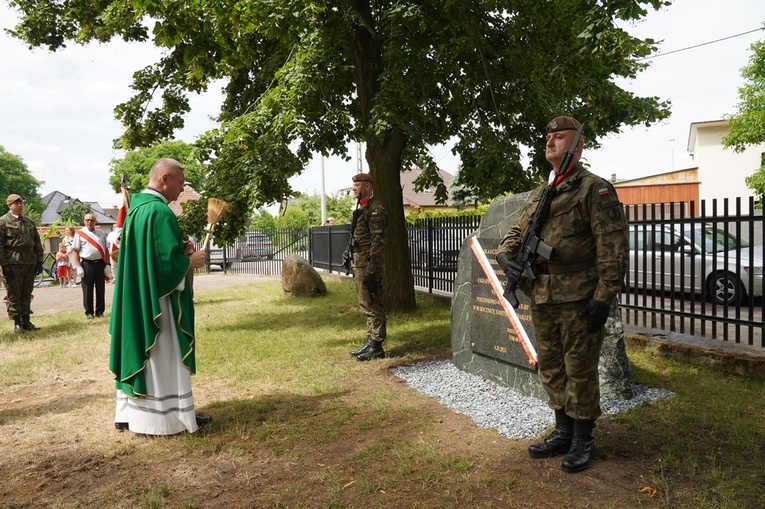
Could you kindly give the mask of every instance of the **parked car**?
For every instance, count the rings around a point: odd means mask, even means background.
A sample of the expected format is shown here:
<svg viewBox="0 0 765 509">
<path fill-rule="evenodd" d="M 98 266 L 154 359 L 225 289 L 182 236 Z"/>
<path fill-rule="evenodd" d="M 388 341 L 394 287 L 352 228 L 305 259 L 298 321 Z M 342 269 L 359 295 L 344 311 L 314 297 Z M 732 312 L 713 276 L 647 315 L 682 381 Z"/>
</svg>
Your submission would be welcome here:
<svg viewBox="0 0 765 509">
<path fill-rule="evenodd" d="M 639 288 L 643 286 L 655 290 L 665 289 L 700 294 L 703 288 L 718 304 L 739 305 L 747 298 L 762 297 L 763 281 L 763 246 L 753 246 L 710 223 L 688 223 L 676 225 L 631 225 L 629 229 L 630 251 L 629 286 Z"/>
<path fill-rule="evenodd" d="M 244 260 L 273 259 L 274 254 L 272 241 L 270 239 L 266 234 L 258 232 L 247 232 L 244 236 L 243 240 L 241 244 L 242 258 Z"/>
<path fill-rule="evenodd" d="M 216 265 L 221 267 L 221 269 L 230 269 L 233 264 L 241 260 L 241 256 L 240 249 L 234 245 L 226 246 L 226 255 L 224 261 L 224 248 L 216 244 L 215 237 L 211 238 L 208 252 L 209 262 L 210 265 Z"/>
<path fill-rule="evenodd" d="M 456 271 L 461 247 L 465 239 L 469 236 L 471 232 L 447 227 L 442 228 L 420 229 L 412 231 L 409 242 L 411 265 L 423 270 Z M 431 254 L 428 253 L 428 237 L 429 231 L 431 236 Z"/>
</svg>

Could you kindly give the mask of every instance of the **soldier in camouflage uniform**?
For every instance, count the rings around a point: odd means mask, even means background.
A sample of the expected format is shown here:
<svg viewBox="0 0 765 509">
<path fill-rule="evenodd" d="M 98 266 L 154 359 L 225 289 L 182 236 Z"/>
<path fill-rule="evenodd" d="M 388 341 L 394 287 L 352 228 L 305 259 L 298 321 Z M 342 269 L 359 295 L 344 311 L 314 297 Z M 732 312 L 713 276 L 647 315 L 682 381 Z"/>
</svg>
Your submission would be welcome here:
<svg viewBox="0 0 765 509">
<path fill-rule="evenodd" d="M 0 218 L 0 263 L 2 267 L 7 289 L 7 309 L 9 317 L 14 320 L 14 331 L 18 333 L 40 329 L 30 322 L 32 292 L 34 287 L 35 276 L 42 270 L 43 250 L 39 234 L 33 221 L 23 215 L 23 200 L 18 194 L 12 194 L 6 199 L 10 211 Z"/>
<path fill-rule="evenodd" d="M 555 414 L 556 428 L 544 441 L 529 447 L 530 457 L 543 458 L 566 453 L 560 468 L 568 472 L 578 472 L 589 467 L 594 451 L 592 432 L 597 418 L 601 415 L 598 370 L 599 357 L 610 306 L 620 291 L 628 262 L 628 227 L 622 206 L 612 185 L 579 165 L 583 141 L 578 142 L 570 168 L 559 168 L 564 152 L 570 148 L 580 124 L 572 117 L 557 117 L 547 125 L 546 158 L 553 168 L 550 178 L 551 184 L 557 191 L 540 237 L 554 249 L 552 260 L 537 258 L 534 268 L 539 277 L 533 282 L 528 280 L 514 257 L 527 229 L 545 184 L 535 189 L 514 224 L 500 243 L 497 261 L 510 277 L 519 277 L 519 288 L 529 296 L 537 343 L 540 378 Z"/>
<path fill-rule="evenodd" d="M 386 337 L 386 315 L 383 299 L 383 267 L 385 243 L 385 232 L 387 224 L 387 212 L 373 194 L 374 179 L 368 174 L 360 173 L 353 177 L 353 192 L 358 201 L 358 205 L 353 232 L 353 268 L 360 308 L 366 317 L 367 331 L 367 342 L 360 349 L 349 352 L 360 361 L 366 361 L 377 358 L 384 358 L 383 342 Z"/>
</svg>

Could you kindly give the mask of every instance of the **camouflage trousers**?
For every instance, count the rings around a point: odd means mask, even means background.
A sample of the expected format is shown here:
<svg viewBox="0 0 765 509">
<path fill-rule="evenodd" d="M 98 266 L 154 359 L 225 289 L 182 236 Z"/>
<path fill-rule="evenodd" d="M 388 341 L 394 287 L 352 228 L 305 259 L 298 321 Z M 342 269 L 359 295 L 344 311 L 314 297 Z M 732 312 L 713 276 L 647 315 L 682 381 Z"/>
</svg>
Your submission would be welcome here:
<svg viewBox="0 0 765 509">
<path fill-rule="evenodd" d="M 366 319 L 366 325 L 367 337 L 377 341 L 383 341 L 387 336 L 386 324 L 387 320 L 383 299 L 383 289 L 381 284 L 379 289 L 375 292 L 370 292 L 363 280 L 365 272 L 365 268 L 354 268 L 354 279 L 356 284 L 359 306 Z"/>
<path fill-rule="evenodd" d="M 31 314 L 31 305 L 32 295 L 36 275 L 35 264 L 16 264 L 7 266 L 11 268 L 11 274 L 4 273 L 5 283 L 7 291 L 7 303 L 6 301 L 8 315 L 11 319 L 22 318 Z"/>
<path fill-rule="evenodd" d="M 535 330 L 540 376 L 543 387 L 548 396 L 550 407 L 555 410 L 562 409 L 572 418 L 584 420 L 593 420 L 601 415 L 598 370 L 599 358 L 604 336 L 604 328 L 593 334 L 587 332 L 585 319 L 578 318 L 577 313 L 590 299 L 560 304 L 531 304 L 532 319 Z"/>
</svg>

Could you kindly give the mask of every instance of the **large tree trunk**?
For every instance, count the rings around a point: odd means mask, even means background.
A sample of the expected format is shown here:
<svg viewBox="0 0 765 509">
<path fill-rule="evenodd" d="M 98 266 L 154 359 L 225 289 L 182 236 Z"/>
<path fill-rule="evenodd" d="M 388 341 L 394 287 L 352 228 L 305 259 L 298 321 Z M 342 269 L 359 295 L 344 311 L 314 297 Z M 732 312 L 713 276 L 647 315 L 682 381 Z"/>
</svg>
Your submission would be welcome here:
<svg viewBox="0 0 765 509">
<path fill-rule="evenodd" d="M 408 140 L 402 133 L 394 128 L 384 133 L 377 133 L 370 127 L 372 110 L 377 101 L 380 87 L 379 80 L 382 69 L 381 46 L 372 15 L 369 0 L 343 0 L 342 4 L 348 15 L 354 66 L 353 71 L 359 106 L 360 118 L 367 146 L 366 157 L 372 175 L 375 180 L 375 194 L 386 208 L 389 218 L 386 236 L 385 265 L 385 297 L 388 308 L 396 310 L 413 310 L 416 306 L 408 249 L 407 230 L 403 210 L 403 198 L 400 182 L 401 156 Z"/>
<path fill-rule="evenodd" d="M 398 310 L 411 310 L 416 308 L 415 294 L 408 247 L 407 225 L 404 214 L 402 189 L 400 183 L 401 156 L 406 144 L 406 138 L 400 134 L 395 134 L 382 138 L 368 136 L 366 154 L 371 174 L 375 180 L 375 194 L 388 212 L 388 223 L 386 235 L 385 264 L 385 297 L 388 308 Z"/>
</svg>

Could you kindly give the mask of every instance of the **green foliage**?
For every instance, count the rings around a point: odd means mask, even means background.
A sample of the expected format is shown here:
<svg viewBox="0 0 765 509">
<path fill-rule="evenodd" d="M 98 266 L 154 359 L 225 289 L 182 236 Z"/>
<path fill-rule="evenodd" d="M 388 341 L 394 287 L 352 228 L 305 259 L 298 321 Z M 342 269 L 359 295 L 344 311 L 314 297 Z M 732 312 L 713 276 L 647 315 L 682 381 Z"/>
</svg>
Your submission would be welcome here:
<svg viewBox="0 0 765 509">
<path fill-rule="evenodd" d="M 326 216 L 335 218 L 335 224 L 347 224 L 351 222 L 352 215 L 355 204 L 353 195 L 339 193 L 333 196 L 325 195 Z M 303 211 L 308 218 L 309 226 L 319 226 L 322 224 L 321 215 L 321 196 L 317 193 L 311 194 L 299 194 L 296 198 L 289 203 L 289 207 L 296 207 Z"/>
<path fill-rule="evenodd" d="M 252 218 L 250 224 L 250 229 L 261 230 L 265 230 L 272 229 L 276 228 L 275 218 L 266 210 L 260 207 L 255 213 Z"/>
<path fill-rule="evenodd" d="M 311 223 L 309 218 L 305 211 L 298 207 L 288 206 L 284 213 L 275 218 L 274 221 L 276 228 L 281 229 L 297 231 L 302 231 L 307 230 Z"/>
<path fill-rule="evenodd" d="M 39 224 L 39 216 L 44 210 L 44 206 L 40 198 L 38 189 L 44 182 L 38 180 L 33 177 L 29 171 L 27 166 L 20 157 L 6 151 L 4 147 L 0 144 L 0 196 L 4 205 L 5 198 L 11 194 L 19 194 L 24 200 L 24 214 L 31 216 L 33 212 L 37 218 L 36 224 Z M 7 212 L 6 208 L 3 213 Z"/>
<path fill-rule="evenodd" d="M 449 210 L 426 210 L 409 214 L 406 218 L 408 224 L 414 224 L 418 219 L 433 218 L 463 217 L 474 216 L 482 216 L 489 207 L 490 203 L 480 205 L 475 209 Z"/>
<path fill-rule="evenodd" d="M 50 226 L 48 230 L 41 235 L 41 241 L 44 245 L 50 238 L 55 231 L 57 234 L 57 229 L 60 219 L 61 218 L 57 218 Z"/>
<path fill-rule="evenodd" d="M 742 152 L 749 146 L 765 143 L 765 41 L 758 41 L 750 46 L 751 54 L 748 65 L 741 70 L 741 75 L 744 80 L 744 85 L 739 88 L 739 102 L 736 113 L 725 117 L 729 127 L 729 132 L 722 141 L 724 147 L 732 148 L 736 152 Z M 762 207 L 762 202 L 765 195 L 765 156 L 762 156 L 761 165 L 753 174 L 745 179 L 747 186 L 752 189 L 759 199 L 758 207 Z"/>
<path fill-rule="evenodd" d="M 185 168 L 185 178 L 195 190 L 201 193 L 204 189 L 204 182 L 207 169 L 195 158 L 194 147 L 182 141 L 164 141 L 147 148 L 131 150 L 121 159 L 113 159 L 110 163 L 110 173 L 109 184 L 118 193 L 122 176 L 126 184 L 130 186 L 132 193 L 142 192 L 148 185 L 150 169 L 155 162 L 162 158 L 171 158 L 180 162 Z"/>
<path fill-rule="evenodd" d="M 633 78 L 648 65 L 639 59 L 656 51 L 654 40 L 633 38 L 621 27 L 670 2 L 666 0 L 573 0 L 482 2 L 476 0 L 384 3 L 365 0 L 335 4 L 289 0 L 182 2 L 174 0 L 106 0 L 99 2 L 46 2 L 11 0 L 10 5 L 19 9 L 22 19 L 11 33 L 31 45 L 58 49 L 70 40 L 82 43 L 120 37 L 129 42 L 151 39 L 164 51 L 160 61 L 134 73 L 134 96 L 116 108 L 116 116 L 127 128 L 117 145 L 127 150 L 165 140 L 183 125 L 183 115 L 189 111 L 188 94 L 206 90 L 210 85 L 225 82 L 220 128 L 209 131 L 197 141 L 200 159 L 209 165 L 204 194 L 226 200 L 234 211 L 223 235 L 232 237 L 243 230 L 250 211 L 293 195 L 288 179 L 302 172 L 314 154 L 345 156 L 349 142 L 365 141 L 369 170 L 376 180 L 376 194 L 389 212 L 390 239 L 385 264 L 390 273 L 386 297 L 394 309 L 411 309 L 414 303 L 410 271 L 393 270 L 406 265 L 406 237 L 399 172 L 402 168 L 423 167 L 420 186 L 436 185 L 440 199 L 447 196 L 437 177 L 437 164 L 427 147 L 457 140 L 454 150 L 462 160 L 461 183 L 481 197 L 528 190 L 548 171 L 543 152 L 544 127 L 551 117 L 566 113 L 586 123 L 588 145 L 596 149 L 598 139 L 627 125 L 651 125 L 669 116 L 669 103 L 654 97 L 639 97 L 616 86 L 616 80 Z M 524 167 L 521 162 L 521 147 L 530 147 L 530 166 Z M 140 21 L 152 19 L 151 35 Z"/>
<path fill-rule="evenodd" d="M 66 209 L 62 210 L 59 214 L 60 219 L 68 224 L 80 226 L 84 225 L 83 216 L 93 212 L 90 204 L 77 201 L 71 203 Z"/>
</svg>

